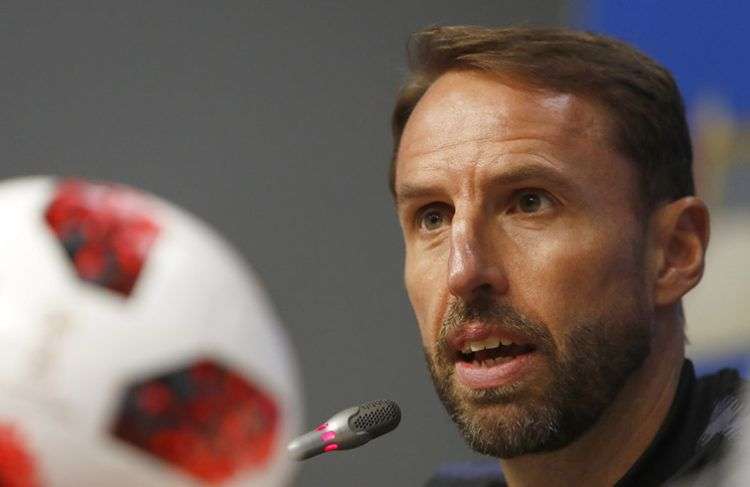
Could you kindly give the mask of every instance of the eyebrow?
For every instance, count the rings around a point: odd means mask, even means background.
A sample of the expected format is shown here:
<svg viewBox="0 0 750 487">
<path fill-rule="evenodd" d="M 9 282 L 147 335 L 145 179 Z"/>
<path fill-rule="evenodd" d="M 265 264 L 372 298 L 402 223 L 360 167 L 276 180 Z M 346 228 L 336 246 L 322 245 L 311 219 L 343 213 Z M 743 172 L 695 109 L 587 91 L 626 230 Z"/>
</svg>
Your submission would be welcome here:
<svg viewBox="0 0 750 487">
<path fill-rule="evenodd" d="M 494 186 L 510 185 L 532 179 L 545 180 L 562 189 L 570 191 L 574 190 L 575 186 L 569 179 L 564 177 L 559 171 L 548 166 L 536 164 L 524 164 L 510 169 L 491 177 L 490 184 Z M 397 186 L 396 191 L 396 204 L 397 206 L 408 200 L 422 198 L 433 195 L 439 191 L 437 187 L 430 184 L 410 183 L 406 182 Z"/>
</svg>

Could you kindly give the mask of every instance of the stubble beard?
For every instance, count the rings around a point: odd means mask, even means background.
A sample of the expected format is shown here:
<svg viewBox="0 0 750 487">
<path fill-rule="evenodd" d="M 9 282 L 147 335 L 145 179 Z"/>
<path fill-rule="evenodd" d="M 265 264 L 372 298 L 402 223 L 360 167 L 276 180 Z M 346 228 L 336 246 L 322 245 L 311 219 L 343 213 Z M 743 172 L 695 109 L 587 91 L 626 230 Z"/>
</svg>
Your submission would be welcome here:
<svg viewBox="0 0 750 487">
<path fill-rule="evenodd" d="M 573 326 L 560 347 L 556 346 L 546 326 L 525 317 L 510 306 L 497 305 L 483 298 L 468 304 L 457 300 L 451 304 L 437 341 L 434 355 L 424 350 L 429 370 L 438 395 L 470 447 L 480 453 L 502 458 L 557 450 L 566 446 L 586 432 L 614 399 L 632 373 L 641 366 L 650 352 L 651 324 L 640 299 L 634 296 L 632 303 L 619 311 L 613 310 L 605 317 L 585 321 Z M 535 388 L 523 383 L 493 389 L 473 390 L 457 385 L 454 376 L 454 362 L 445 337 L 449 332 L 469 320 L 476 320 L 516 332 L 530 339 L 545 362 L 549 378 L 548 382 Z"/>
</svg>

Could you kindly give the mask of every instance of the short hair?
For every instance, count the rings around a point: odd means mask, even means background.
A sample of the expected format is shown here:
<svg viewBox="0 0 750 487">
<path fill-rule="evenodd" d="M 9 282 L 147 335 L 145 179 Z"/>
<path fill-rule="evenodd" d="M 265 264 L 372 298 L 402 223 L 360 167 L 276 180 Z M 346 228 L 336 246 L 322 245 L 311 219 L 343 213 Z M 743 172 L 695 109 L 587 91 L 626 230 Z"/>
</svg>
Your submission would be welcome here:
<svg viewBox="0 0 750 487">
<path fill-rule="evenodd" d="M 448 26 L 427 28 L 412 35 L 408 45 L 410 74 L 399 92 L 392 116 L 392 129 L 394 144 L 390 173 L 390 191 L 395 194 L 396 159 L 403 130 L 416 105 L 432 83 L 445 73 L 458 70 L 476 70 L 486 72 L 533 89 L 572 94 L 594 101 L 604 108 L 612 122 L 609 137 L 615 149 L 636 164 L 640 176 L 641 204 L 636 205 L 650 211 L 661 202 L 675 200 L 695 193 L 692 171 L 692 147 L 681 94 L 670 72 L 649 57 L 623 42 L 597 34 L 563 28 Z"/>
</svg>

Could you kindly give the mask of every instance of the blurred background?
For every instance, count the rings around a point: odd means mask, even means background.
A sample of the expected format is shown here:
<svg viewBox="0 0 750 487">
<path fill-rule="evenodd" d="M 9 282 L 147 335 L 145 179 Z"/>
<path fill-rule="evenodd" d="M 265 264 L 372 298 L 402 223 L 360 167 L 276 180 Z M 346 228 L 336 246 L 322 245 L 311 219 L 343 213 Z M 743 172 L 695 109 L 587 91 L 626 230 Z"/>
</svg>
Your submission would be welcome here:
<svg viewBox="0 0 750 487">
<path fill-rule="evenodd" d="M 424 365 L 417 329 L 402 285 L 402 242 L 386 183 L 391 144 L 388 119 L 396 91 L 405 73 L 405 43 L 410 32 L 430 24 L 535 25 L 570 25 L 608 33 L 636 44 L 672 70 L 686 95 L 693 130 L 699 191 L 711 205 L 714 225 L 706 278 L 686 302 L 691 352 L 701 371 L 731 364 L 748 372 L 750 255 L 750 59 L 738 19 L 748 18 L 750 7 L 740 2 L 693 2 L 630 0 L 494 2 L 404 1 L 394 2 L 199 1 L 163 2 L 1 2 L 0 7 L 0 100 L 0 178 L 37 174 L 71 175 L 122 182 L 153 192 L 195 213 L 228 238 L 252 264 L 268 291 L 297 351 L 302 375 L 306 425 L 313 426 L 341 408 L 381 397 L 396 399 L 403 407 L 403 423 L 394 433 L 359 450 L 310 460 L 302 466 L 296 486 L 419 486 L 441 462 L 476 459 L 464 445 L 435 396 Z"/>
</svg>

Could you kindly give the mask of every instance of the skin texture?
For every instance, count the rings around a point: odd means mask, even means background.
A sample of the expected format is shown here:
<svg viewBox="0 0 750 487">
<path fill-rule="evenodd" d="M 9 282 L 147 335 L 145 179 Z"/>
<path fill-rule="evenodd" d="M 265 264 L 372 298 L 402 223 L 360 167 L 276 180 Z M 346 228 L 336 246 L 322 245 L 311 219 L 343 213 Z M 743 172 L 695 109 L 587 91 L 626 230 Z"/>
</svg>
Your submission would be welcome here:
<svg viewBox="0 0 750 487">
<path fill-rule="evenodd" d="M 441 396 L 447 395 L 465 422 L 486 430 L 505 425 L 537 422 L 564 375 L 581 374 L 575 369 L 559 372 L 565 359 L 574 365 L 591 356 L 595 364 L 584 371 L 594 373 L 612 358 L 614 376 L 600 376 L 603 382 L 619 381 L 608 392 L 596 380 L 574 392 L 591 412 L 588 419 L 568 432 L 570 438 L 527 453 L 499 449 L 505 476 L 511 485 L 611 485 L 625 473 L 655 435 L 672 402 L 684 353 L 680 298 L 700 280 L 708 237 L 708 215 L 704 203 L 692 196 L 661 205 L 646 219 L 638 212 L 636 166 L 611 147 L 606 114 L 596 103 L 573 95 L 536 91 L 475 71 L 452 71 L 440 77 L 421 99 L 406 125 L 396 159 L 396 204 L 405 242 L 405 283 L 419 326 L 426 355 Z M 466 325 L 507 326 L 511 320 L 502 308 L 529 323 L 520 335 L 538 341 L 540 354 L 524 375 L 497 391 L 476 391 L 456 382 L 454 364 L 444 340 L 450 329 Z M 585 329 L 593 330 L 597 339 L 576 342 Z M 620 361 L 629 349 L 644 352 L 633 360 Z M 611 343 L 617 345 L 594 357 Z"/>
</svg>

